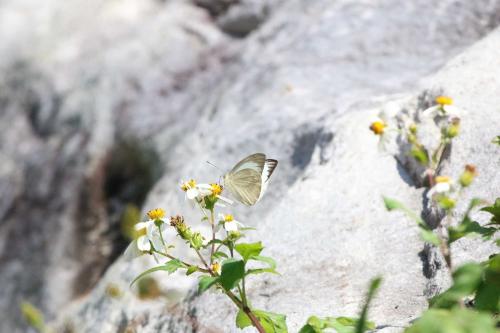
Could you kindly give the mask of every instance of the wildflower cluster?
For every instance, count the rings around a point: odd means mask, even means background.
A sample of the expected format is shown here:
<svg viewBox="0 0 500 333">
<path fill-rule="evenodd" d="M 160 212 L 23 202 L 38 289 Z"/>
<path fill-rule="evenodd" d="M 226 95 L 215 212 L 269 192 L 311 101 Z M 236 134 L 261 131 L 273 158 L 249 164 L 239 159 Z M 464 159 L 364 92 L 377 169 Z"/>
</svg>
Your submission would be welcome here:
<svg viewBox="0 0 500 333">
<path fill-rule="evenodd" d="M 417 222 L 423 240 L 439 248 L 445 261 L 453 282 L 452 287 L 429 300 L 430 308 L 410 327 L 404 331 L 408 333 L 425 333 L 430 331 L 440 333 L 459 332 L 498 332 L 495 328 L 498 324 L 494 318 L 500 311 L 500 288 L 498 283 L 500 275 L 500 253 L 495 253 L 484 263 L 469 263 L 456 268 L 452 264 L 451 244 L 466 236 L 479 235 L 486 241 L 490 241 L 500 229 L 500 198 L 496 199 L 494 204 L 484 207 L 480 210 L 492 214 L 490 223 L 482 225 L 471 217 L 472 212 L 479 206 L 487 204 L 484 200 L 472 199 L 466 211 L 461 214 L 455 211 L 462 191 L 471 185 L 478 174 L 475 166 L 468 164 L 456 179 L 439 173 L 445 150 L 451 142 L 460 132 L 460 110 L 452 105 L 453 101 L 450 97 L 438 96 L 435 100 L 436 104 L 422 112 L 423 117 L 432 117 L 436 125 L 440 126 L 440 133 L 439 145 L 433 150 L 427 148 L 418 137 L 418 128 L 416 124 L 411 124 L 399 132 L 410 147 L 409 154 L 419 164 L 425 168 L 424 176 L 428 181 L 423 183 L 427 188 L 426 198 L 444 212 L 444 217 L 439 222 L 436 230 L 431 230 L 429 221 L 425 221 L 419 216 L 427 214 L 417 214 L 395 199 L 383 198 L 387 210 L 400 210 Z M 376 135 L 383 136 L 385 131 L 379 133 L 374 129 L 388 127 L 373 122 L 370 128 Z M 452 223 L 455 216 L 463 216 L 458 223 Z M 495 239 L 496 244 L 500 246 L 500 239 Z"/>
<path fill-rule="evenodd" d="M 188 224 L 182 215 L 173 215 L 167 221 L 165 211 L 159 208 L 149 211 L 147 215 L 149 219 L 135 225 L 139 236 L 134 242 L 141 254 L 160 255 L 168 260 L 159 266 L 149 269 L 138 276 L 132 283 L 139 282 L 149 273 L 161 270 L 171 273 L 180 270 L 184 270 L 186 275 L 196 273 L 200 274 L 198 288 L 201 293 L 210 288 L 215 288 L 226 294 L 240 310 L 236 322 L 237 326 L 241 328 L 252 325 L 261 332 L 274 332 L 271 327 L 280 327 L 286 330 L 285 316 L 252 308 L 249 303 L 246 288 L 246 279 L 251 275 L 267 273 L 277 274 L 274 259 L 260 255 L 263 249 L 261 242 L 251 243 L 240 242 L 245 236 L 244 232 L 252 228 L 247 228 L 230 213 L 216 212 L 225 208 L 233 202 L 223 196 L 223 186 L 217 183 L 199 184 L 193 179 L 180 183 L 180 188 L 185 194 L 185 198 L 191 202 L 199 209 L 202 216 L 202 223 L 208 223 L 212 232 L 209 240 Z M 165 228 L 172 228 L 177 236 L 185 242 L 196 254 L 199 262 L 187 262 L 170 254 L 168 250 L 173 247 L 171 239 L 166 239 Z"/>
<path fill-rule="evenodd" d="M 247 279 L 253 275 L 266 273 L 277 274 L 275 261 L 269 257 L 261 255 L 264 248 L 261 242 L 247 243 L 242 241 L 245 237 L 245 232 L 253 229 L 246 227 L 230 213 L 217 210 L 226 208 L 233 202 L 223 196 L 223 186 L 217 183 L 199 184 L 193 179 L 180 183 L 180 188 L 185 194 L 185 198 L 193 204 L 201 213 L 203 223 L 208 223 L 211 229 L 211 237 L 206 238 L 185 220 L 182 215 L 175 215 L 167 219 L 165 211 L 159 208 L 149 211 L 147 220 L 136 224 L 137 238 L 131 246 L 135 246 L 139 253 L 153 255 L 161 264 L 140 274 L 132 283 L 137 282 L 139 297 L 143 299 L 162 294 L 158 284 L 147 275 L 153 272 L 164 271 L 171 273 L 183 270 L 186 275 L 199 274 L 198 291 L 201 293 L 211 288 L 215 288 L 225 294 L 239 309 L 236 319 L 236 326 L 241 329 L 251 325 L 261 333 L 288 333 L 285 315 L 253 308 L 247 294 Z M 368 322 L 366 315 L 368 304 L 380 282 L 378 278 L 370 288 L 370 298 L 365 305 L 364 313 L 360 319 L 344 317 L 334 318 L 335 317 L 320 318 L 311 316 L 300 332 L 324 332 L 331 328 L 360 333 L 375 327 L 373 323 Z M 180 239 L 193 250 L 198 258 L 197 262 L 188 262 L 171 254 L 168 250 L 173 247 L 171 239 L 167 239 L 166 228 L 171 228 Z"/>
</svg>

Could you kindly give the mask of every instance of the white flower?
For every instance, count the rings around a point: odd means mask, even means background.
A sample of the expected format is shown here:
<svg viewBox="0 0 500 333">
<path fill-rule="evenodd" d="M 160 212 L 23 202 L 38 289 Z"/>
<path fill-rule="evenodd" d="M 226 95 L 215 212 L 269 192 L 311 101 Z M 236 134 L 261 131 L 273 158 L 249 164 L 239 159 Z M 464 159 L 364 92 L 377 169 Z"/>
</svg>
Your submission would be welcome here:
<svg viewBox="0 0 500 333">
<path fill-rule="evenodd" d="M 448 177 L 443 176 L 439 176 L 435 178 L 436 184 L 429 190 L 427 194 L 427 198 L 430 199 L 436 194 L 444 194 L 452 191 L 453 187 L 453 181 Z"/>
<path fill-rule="evenodd" d="M 224 228 L 227 232 L 236 231 L 241 227 L 244 227 L 244 225 L 238 221 L 234 219 L 233 215 L 229 214 L 219 214 L 219 219 L 222 223 Z"/>
<path fill-rule="evenodd" d="M 438 104 L 424 110 L 422 114 L 426 116 L 434 116 L 436 115 L 452 117 L 459 117 L 463 112 L 461 109 L 453 105 L 453 101 L 450 97 L 444 96 L 438 96 L 434 101 Z"/>
<path fill-rule="evenodd" d="M 205 197 L 211 195 L 215 195 L 219 199 L 230 205 L 234 202 L 220 195 L 222 191 L 222 187 L 218 184 L 214 183 L 210 184 L 201 183 L 203 184 L 197 184 L 195 180 L 191 179 L 191 180 L 181 183 L 181 189 L 186 192 L 186 198 L 189 200 L 193 200 L 199 203 L 201 203 Z M 217 206 L 225 207 L 223 204 L 216 203 Z"/>
<path fill-rule="evenodd" d="M 140 236 L 136 239 L 137 247 L 140 251 L 148 252 L 152 250 L 151 244 L 153 245 L 153 249 L 158 251 L 162 250 L 164 246 L 160 232 L 163 233 L 167 226 L 163 220 L 165 213 L 162 209 L 152 209 L 147 214 L 150 219 L 146 221 L 137 223 L 134 227 L 136 231 L 140 233 Z"/>
</svg>

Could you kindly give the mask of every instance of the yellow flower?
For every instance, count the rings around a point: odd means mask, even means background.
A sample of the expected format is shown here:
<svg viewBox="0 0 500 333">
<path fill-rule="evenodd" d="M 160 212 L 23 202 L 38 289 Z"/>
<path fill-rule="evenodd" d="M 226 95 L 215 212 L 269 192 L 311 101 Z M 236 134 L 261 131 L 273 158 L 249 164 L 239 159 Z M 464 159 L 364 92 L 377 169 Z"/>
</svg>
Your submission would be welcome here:
<svg viewBox="0 0 500 333">
<path fill-rule="evenodd" d="M 216 273 L 219 274 L 221 273 L 221 266 L 218 262 L 214 262 L 211 266 L 211 270 Z"/>
<path fill-rule="evenodd" d="M 185 192 L 186 192 L 190 189 L 194 189 L 196 186 L 196 181 L 194 179 L 190 179 L 190 180 L 181 184 L 181 189 Z"/>
<path fill-rule="evenodd" d="M 232 214 L 225 214 L 224 217 L 224 222 L 230 222 L 234 220 L 234 218 Z"/>
<path fill-rule="evenodd" d="M 161 219 L 165 217 L 165 212 L 164 210 L 160 208 L 156 208 L 156 209 L 151 210 L 147 212 L 148 217 L 152 220 L 154 220 Z"/>
<path fill-rule="evenodd" d="M 369 128 L 375 135 L 381 135 L 383 134 L 385 129 L 387 126 L 387 124 L 381 120 L 377 120 L 373 122 L 372 123 Z"/>
<path fill-rule="evenodd" d="M 453 103 L 453 99 L 451 97 L 445 96 L 437 96 L 435 100 L 436 103 L 442 106 L 447 105 L 452 105 Z"/>
<path fill-rule="evenodd" d="M 213 184 L 210 184 L 210 188 L 213 195 L 217 196 L 217 195 L 221 194 L 223 189 L 221 185 L 215 183 L 211 183 Z"/>
</svg>

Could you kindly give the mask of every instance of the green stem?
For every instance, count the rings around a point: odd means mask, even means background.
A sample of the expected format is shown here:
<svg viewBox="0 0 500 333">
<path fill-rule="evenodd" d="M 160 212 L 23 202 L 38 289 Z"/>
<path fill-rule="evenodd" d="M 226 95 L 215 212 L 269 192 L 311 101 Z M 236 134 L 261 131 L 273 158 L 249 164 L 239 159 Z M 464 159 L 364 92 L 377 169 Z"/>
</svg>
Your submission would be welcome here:
<svg viewBox="0 0 500 333">
<path fill-rule="evenodd" d="M 210 221 L 212 229 L 212 243 L 210 257 L 210 264 L 214 263 L 213 262 L 213 255 L 215 251 L 215 236 L 216 238 L 215 231 L 215 224 L 214 211 L 212 208 L 210 211 Z"/>
<path fill-rule="evenodd" d="M 189 267 L 193 266 L 197 267 L 198 270 L 205 273 L 209 273 L 209 271 L 200 267 L 196 265 L 190 264 L 184 261 L 182 261 L 175 257 L 166 253 L 161 252 L 156 250 L 153 250 L 153 252 L 173 260 L 179 260 L 182 264 L 187 266 Z"/>
</svg>

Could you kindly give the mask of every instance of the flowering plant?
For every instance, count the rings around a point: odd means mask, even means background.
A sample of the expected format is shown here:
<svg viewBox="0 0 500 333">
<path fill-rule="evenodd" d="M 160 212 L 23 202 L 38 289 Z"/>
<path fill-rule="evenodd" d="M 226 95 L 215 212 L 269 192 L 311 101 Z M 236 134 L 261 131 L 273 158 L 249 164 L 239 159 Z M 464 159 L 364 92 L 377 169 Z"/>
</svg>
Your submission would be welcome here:
<svg viewBox="0 0 500 333">
<path fill-rule="evenodd" d="M 424 117 L 431 116 L 436 124 L 442 128 L 438 147 L 433 150 L 422 144 L 418 136 L 418 126 L 413 123 L 403 129 L 397 128 L 402 146 L 410 146 L 409 155 L 417 164 L 425 168 L 423 184 L 427 192 L 425 198 L 429 204 L 427 210 L 417 214 L 398 201 L 384 197 L 385 207 L 390 211 L 398 210 L 403 212 L 417 223 L 422 239 L 429 244 L 439 248 L 453 282 L 450 288 L 444 292 L 435 296 L 429 300 L 430 308 L 411 326 L 404 331 L 408 333 L 419 333 L 432 332 L 441 333 L 464 332 L 474 332 L 495 333 L 497 324 L 495 319 L 500 309 L 500 253 L 492 254 L 488 260 L 482 263 L 468 263 L 456 268 L 452 264 L 451 244 L 464 237 L 479 234 L 485 241 L 489 241 L 500 229 L 500 198 L 497 198 L 494 204 L 484 207 L 480 210 L 492 214 L 490 222 L 484 226 L 472 219 L 471 214 L 478 206 L 488 204 L 483 200 L 475 198 L 471 200 L 466 211 L 462 214 L 456 211 L 457 202 L 463 190 L 470 186 L 477 175 L 475 166 L 468 164 L 456 180 L 448 176 L 440 175 L 441 165 L 446 158 L 445 152 L 449 149 L 453 138 L 459 134 L 460 126 L 460 110 L 452 105 L 451 97 L 439 96 L 435 99 L 436 104 L 421 112 Z M 370 129 L 377 135 L 382 137 L 385 133 L 387 125 L 371 123 Z M 462 216 L 458 223 L 453 223 L 454 216 Z M 500 246 L 500 239 L 496 239 L 496 244 Z"/>
</svg>

